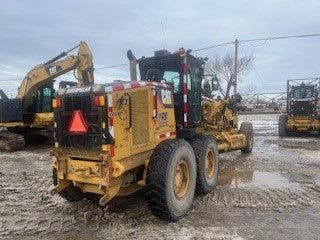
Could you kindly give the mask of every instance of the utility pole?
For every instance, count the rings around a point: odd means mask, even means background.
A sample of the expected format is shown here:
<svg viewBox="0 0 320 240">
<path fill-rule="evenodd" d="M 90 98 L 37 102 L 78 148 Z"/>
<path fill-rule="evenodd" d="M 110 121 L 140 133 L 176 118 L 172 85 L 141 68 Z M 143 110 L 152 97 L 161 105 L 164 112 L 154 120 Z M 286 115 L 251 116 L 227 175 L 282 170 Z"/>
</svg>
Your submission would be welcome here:
<svg viewBox="0 0 320 240">
<path fill-rule="evenodd" d="M 234 86 L 234 95 L 237 94 L 237 81 L 238 65 L 238 39 L 235 39 L 235 46 L 234 61 L 234 75 L 233 73 L 234 80 L 233 78 Z"/>
</svg>

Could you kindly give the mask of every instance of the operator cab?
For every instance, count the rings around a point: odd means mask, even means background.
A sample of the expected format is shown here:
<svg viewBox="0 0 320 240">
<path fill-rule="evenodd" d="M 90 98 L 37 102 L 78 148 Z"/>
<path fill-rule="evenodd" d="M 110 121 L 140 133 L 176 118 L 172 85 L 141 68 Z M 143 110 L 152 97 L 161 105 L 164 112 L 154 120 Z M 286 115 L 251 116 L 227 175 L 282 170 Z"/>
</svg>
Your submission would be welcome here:
<svg viewBox="0 0 320 240">
<path fill-rule="evenodd" d="M 288 96 L 288 112 L 293 116 L 316 116 L 317 114 L 317 106 L 318 96 L 317 85 L 307 84 L 303 82 L 297 85 L 292 85 L 290 86 L 288 81 L 288 87 L 290 87 L 290 90 Z"/>
<path fill-rule="evenodd" d="M 308 85 L 302 84 L 299 86 L 292 86 L 292 98 L 298 100 L 303 100 L 311 99 L 315 98 L 316 91 L 315 90 L 315 85 Z"/>
<path fill-rule="evenodd" d="M 183 134 L 183 138 L 188 138 L 188 136 L 192 136 L 201 120 L 201 108 L 202 92 L 201 87 L 203 72 L 204 61 L 195 57 L 181 49 L 178 52 L 170 53 L 165 50 L 156 51 L 153 57 L 147 57 L 149 58 L 142 57 L 139 61 L 139 67 L 141 79 L 143 81 L 149 81 L 166 83 L 171 85 L 174 97 L 175 115 L 177 126 L 177 134 Z"/>
</svg>

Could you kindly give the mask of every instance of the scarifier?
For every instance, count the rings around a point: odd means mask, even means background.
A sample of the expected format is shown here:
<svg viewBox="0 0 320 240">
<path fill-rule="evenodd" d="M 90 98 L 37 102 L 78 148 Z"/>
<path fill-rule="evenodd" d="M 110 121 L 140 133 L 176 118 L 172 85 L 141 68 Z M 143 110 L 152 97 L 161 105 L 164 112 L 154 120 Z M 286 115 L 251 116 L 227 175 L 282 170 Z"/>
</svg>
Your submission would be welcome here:
<svg viewBox="0 0 320 240">
<path fill-rule="evenodd" d="M 131 81 L 118 81 L 114 83 L 81 88 L 77 87 L 62 89 L 57 93 L 53 102 L 56 133 L 55 148 L 52 152 L 53 158 L 53 178 L 55 186 L 52 190 L 52 194 L 58 193 L 67 200 L 76 201 L 95 194 L 100 195 L 99 205 L 105 205 L 116 196 L 128 195 L 145 187 L 149 208 L 157 217 L 170 221 L 176 221 L 185 215 L 191 208 L 195 192 L 208 193 L 216 187 L 218 172 L 219 152 L 239 150 L 245 153 L 251 152 L 253 144 L 253 134 L 252 125 L 246 122 L 241 124 L 240 130 L 237 129 L 238 118 L 234 110 L 238 101 L 236 97 L 228 97 L 232 81 L 228 85 L 226 99 L 216 100 L 202 97 L 202 82 L 204 78 L 204 59 L 193 57 L 189 51 L 180 50 L 173 53 L 158 50 L 153 57 L 136 59 L 130 50 L 127 55 L 130 61 Z M 136 66 L 138 62 L 140 71 L 141 81 L 136 81 Z M 212 78 L 212 86 L 217 87 L 216 78 Z M 74 127 L 74 122 L 78 124 L 78 128 Z M 58 107 L 57 102 L 62 102 Z"/>
</svg>

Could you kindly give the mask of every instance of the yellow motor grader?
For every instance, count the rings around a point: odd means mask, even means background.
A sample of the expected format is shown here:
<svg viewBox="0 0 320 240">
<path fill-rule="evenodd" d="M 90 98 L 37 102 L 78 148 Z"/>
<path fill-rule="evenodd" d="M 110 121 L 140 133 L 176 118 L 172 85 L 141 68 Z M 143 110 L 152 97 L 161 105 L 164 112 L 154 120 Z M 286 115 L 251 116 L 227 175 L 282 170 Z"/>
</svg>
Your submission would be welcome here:
<svg viewBox="0 0 320 240">
<path fill-rule="evenodd" d="M 41 131 L 48 128 L 53 125 L 53 117 L 52 100 L 54 93 L 53 83 L 55 78 L 64 74 L 72 70 L 77 70 L 77 74 L 74 74 L 77 79 L 79 86 L 94 84 L 92 54 L 88 46 L 85 42 L 81 41 L 80 44 L 69 50 L 62 53 L 43 64 L 37 66 L 27 73 L 22 82 L 18 90 L 17 98 L 9 99 L 4 92 L 0 89 L 0 129 L 5 129 L 0 131 L 0 150 L 10 151 L 14 151 L 23 149 L 25 145 L 25 140 L 23 136 L 42 133 Z M 69 56 L 61 60 L 60 59 L 78 47 L 78 54 Z M 62 84 L 72 85 L 76 85 L 76 82 L 62 82 Z"/>
<path fill-rule="evenodd" d="M 164 50 L 155 52 L 155 56 L 137 60 L 131 52 L 127 52 L 131 63 L 131 81 L 84 87 L 73 87 L 59 90 L 53 101 L 55 119 L 54 125 L 56 130 L 55 147 L 52 151 L 53 159 L 53 185 L 52 194 L 58 193 L 67 200 L 72 201 L 80 200 L 94 193 L 100 196 L 99 204 L 103 206 L 116 196 L 128 195 L 144 187 L 150 209 L 157 217 L 170 221 L 177 221 L 187 213 L 191 208 L 195 192 L 208 194 L 216 185 L 218 173 L 219 152 L 239 150 L 245 153 L 251 152 L 253 144 L 253 132 L 252 125 L 246 122 L 241 124 L 240 130 L 237 129 L 238 117 L 234 111 L 237 100 L 227 95 L 225 99 L 217 100 L 203 97 L 201 88 L 204 75 L 204 61 L 191 55 L 189 51 L 180 50 L 172 54 Z M 139 66 L 141 81 L 136 81 L 136 62 Z"/>
<path fill-rule="evenodd" d="M 320 135 L 320 96 L 319 98 L 320 90 L 320 78 L 312 78 L 310 79 L 291 79 L 287 80 L 287 113 L 279 116 L 279 136 L 287 136 L 293 133 L 305 133 L 315 131 Z"/>
</svg>

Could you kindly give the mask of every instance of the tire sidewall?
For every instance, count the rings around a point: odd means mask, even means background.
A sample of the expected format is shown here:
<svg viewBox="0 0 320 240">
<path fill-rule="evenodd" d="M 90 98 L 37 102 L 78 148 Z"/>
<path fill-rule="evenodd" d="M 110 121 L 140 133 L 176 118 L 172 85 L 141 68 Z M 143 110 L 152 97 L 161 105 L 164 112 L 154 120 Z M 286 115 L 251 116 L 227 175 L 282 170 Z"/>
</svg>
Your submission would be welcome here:
<svg viewBox="0 0 320 240">
<path fill-rule="evenodd" d="M 197 173 L 195 157 L 192 149 L 190 145 L 184 140 L 183 144 L 178 144 L 179 148 L 177 148 L 174 152 L 171 157 L 171 161 L 169 163 L 167 167 L 166 186 L 166 196 L 169 209 L 173 215 L 177 218 L 179 218 L 185 214 L 189 211 L 192 205 L 195 191 L 196 183 L 196 171 Z M 174 192 L 174 187 L 173 182 L 174 178 L 175 170 L 180 159 L 184 159 L 189 169 L 189 174 L 190 176 L 188 188 L 186 195 L 181 199 L 177 199 Z"/>
<path fill-rule="evenodd" d="M 251 123 L 250 122 L 250 126 L 248 134 L 247 148 L 248 152 L 251 152 L 253 148 L 254 137 L 253 134 L 253 128 Z"/>
<path fill-rule="evenodd" d="M 240 127 L 240 131 L 245 135 L 246 139 L 246 145 L 244 149 L 243 150 L 244 153 L 249 153 L 251 152 L 253 148 L 254 138 L 253 131 L 253 127 L 251 123 L 249 122 L 243 122 Z"/>
<path fill-rule="evenodd" d="M 287 116 L 285 115 L 280 115 L 279 117 L 278 130 L 279 136 L 285 136 L 287 135 L 286 124 L 287 120 Z"/>
<path fill-rule="evenodd" d="M 198 174 L 202 174 L 200 176 L 203 180 L 203 184 L 208 190 L 208 191 L 213 189 L 216 186 L 218 174 L 218 163 L 219 159 L 217 146 L 214 140 L 212 138 L 212 141 L 208 141 L 207 148 L 204 156 L 202 159 L 201 165 L 202 165 L 201 171 L 202 172 L 198 171 Z M 208 177 L 205 171 L 206 171 L 205 167 L 205 163 L 207 155 L 210 150 L 213 152 L 215 160 L 214 163 L 214 172 L 211 178 Z"/>
</svg>

